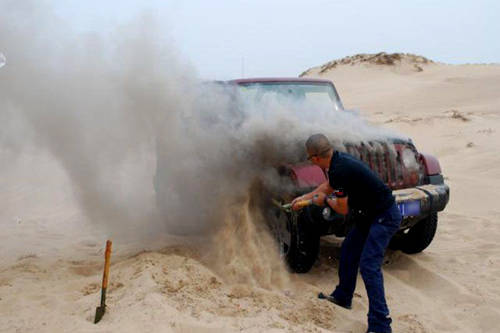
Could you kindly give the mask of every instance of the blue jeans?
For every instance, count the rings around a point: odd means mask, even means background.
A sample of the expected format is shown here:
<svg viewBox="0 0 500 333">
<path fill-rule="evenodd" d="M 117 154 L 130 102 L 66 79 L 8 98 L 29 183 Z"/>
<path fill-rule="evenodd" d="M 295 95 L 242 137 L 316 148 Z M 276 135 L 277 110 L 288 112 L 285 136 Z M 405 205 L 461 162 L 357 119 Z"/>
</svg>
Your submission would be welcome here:
<svg viewBox="0 0 500 333">
<path fill-rule="evenodd" d="M 368 324 L 368 331 L 381 332 L 391 332 L 390 325 L 392 321 L 389 315 L 389 310 L 386 303 L 383 282 L 383 277 L 381 269 L 385 252 L 390 240 L 399 228 L 402 218 L 401 214 L 396 204 L 393 204 L 388 210 L 373 220 L 369 228 L 362 228 L 355 226 L 348 234 L 342 244 L 339 267 L 339 283 L 332 295 L 340 301 L 351 304 L 356 284 L 358 269 L 360 270 L 366 289 L 369 301 Z"/>
</svg>

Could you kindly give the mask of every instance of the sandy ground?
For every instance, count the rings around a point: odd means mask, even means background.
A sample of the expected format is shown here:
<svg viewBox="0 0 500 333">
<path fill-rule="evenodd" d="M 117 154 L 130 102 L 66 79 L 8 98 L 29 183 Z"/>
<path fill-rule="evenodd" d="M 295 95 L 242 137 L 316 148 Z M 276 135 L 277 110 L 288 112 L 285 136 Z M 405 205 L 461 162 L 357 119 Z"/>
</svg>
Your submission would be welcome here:
<svg viewBox="0 0 500 333">
<path fill-rule="evenodd" d="M 163 250 L 130 253 L 131 244 L 114 243 L 107 314 L 98 325 L 93 325 L 93 316 L 99 301 L 103 251 L 106 235 L 95 225 L 81 223 L 82 216 L 62 168 L 46 154 L 28 151 L 15 158 L 1 151 L 0 176 L 0 332 L 7 332 L 290 332 L 364 332 L 366 328 L 367 297 L 360 278 L 351 312 L 318 300 L 314 297 L 319 290 L 330 291 L 335 286 L 340 240 L 333 238 L 323 240 L 319 259 L 309 274 L 289 275 L 270 253 L 271 266 L 258 262 L 266 248 L 249 241 L 261 232 L 248 222 L 240 227 L 245 231 L 239 247 L 230 244 L 236 230 L 229 228 L 220 234 L 228 249 L 241 249 L 241 255 L 231 255 L 225 269 L 220 267 L 197 245 L 188 245 L 180 239 L 158 239 L 149 246 Z M 320 74 L 317 67 L 308 71 L 307 76 L 330 78 L 334 81 L 346 107 L 357 111 L 373 123 L 395 129 L 412 137 L 419 150 L 438 156 L 451 191 L 451 200 L 445 212 L 440 213 L 437 235 L 429 248 L 421 254 L 409 256 L 398 252 L 388 252 L 384 269 L 386 290 L 395 332 L 500 332 L 500 228 L 498 224 L 500 209 L 496 195 L 500 192 L 500 65 L 469 65 L 419 64 L 421 71 L 409 60 L 401 64 L 383 65 L 363 63 L 338 65 Z M 246 263 L 244 257 L 251 257 L 256 253 L 260 254 Z"/>
</svg>

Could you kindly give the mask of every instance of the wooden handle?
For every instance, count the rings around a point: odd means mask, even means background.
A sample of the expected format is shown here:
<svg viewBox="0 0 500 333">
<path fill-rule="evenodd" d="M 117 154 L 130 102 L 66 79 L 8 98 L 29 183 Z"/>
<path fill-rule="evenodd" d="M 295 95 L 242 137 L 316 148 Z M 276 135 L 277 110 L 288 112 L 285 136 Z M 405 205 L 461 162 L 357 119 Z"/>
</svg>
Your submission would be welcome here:
<svg viewBox="0 0 500 333">
<path fill-rule="evenodd" d="M 296 205 L 298 208 L 302 208 L 308 206 L 312 204 L 312 200 L 301 200 L 296 203 Z"/>
<path fill-rule="evenodd" d="M 110 261 L 111 250 L 112 246 L 112 242 L 111 240 L 107 240 L 106 244 L 105 257 L 105 262 L 103 278 L 102 284 L 102 288 L 105 289 L 107 288 L 109 271 Z"/>
</svg>

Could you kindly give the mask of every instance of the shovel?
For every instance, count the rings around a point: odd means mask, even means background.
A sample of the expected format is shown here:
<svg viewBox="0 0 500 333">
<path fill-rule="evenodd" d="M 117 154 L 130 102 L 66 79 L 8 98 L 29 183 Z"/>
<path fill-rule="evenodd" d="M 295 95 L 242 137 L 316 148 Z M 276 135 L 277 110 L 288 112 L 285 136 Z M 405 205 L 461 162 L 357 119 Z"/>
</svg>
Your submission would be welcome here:
<svg viewBox="0 0 500 333">
<path fill-rule="evenodd" d="M 101 298 L 101 302 L 100 306 L 96 308 L 95 320 L 94 323 L 96 324 L 100 321 L 103 316 L 105 312 L 106 307 L 105 302 L 106 296 L 106 292 L 108 281 L 110 261 L 110 259 L 112 243 L 109 239 L 106 243 L 105 257 L 105 261 L 103 277 L 102 283 Z"/>
</svg>

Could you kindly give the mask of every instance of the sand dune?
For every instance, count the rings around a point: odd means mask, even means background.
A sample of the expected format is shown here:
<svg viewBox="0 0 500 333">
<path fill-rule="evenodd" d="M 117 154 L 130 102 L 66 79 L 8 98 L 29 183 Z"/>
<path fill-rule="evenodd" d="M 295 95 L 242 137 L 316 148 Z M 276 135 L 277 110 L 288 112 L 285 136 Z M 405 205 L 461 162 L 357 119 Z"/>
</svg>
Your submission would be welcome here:
<svg viewBox="0 0 500 333">
<path fill-rule="evenodd" d="M 323 240 L 319 259 L 309 274 L 291 276 L 261 242 L 261 231 L 246 217 L 238 228 L 228 225 L 218 236 L 226 246 L 221 254 L 208 253 L 201 243 L 188 245 L 178 238 L 159 239 L 149 247 L 163 250 L 131 252 L 132 244 L 116 243 L 112 261 L 107 313 L 99 325 L 93 325 L 93 316 L 99 300 L 102 252 L 105 236 L 97 226 L 73 228 L 82 218 L 61 167 L 44 153 L 26 152 L 16 158 L 2 151 L 0 167 L 0 194 L 2 227 L 0 234 L 0 332 L 262 332 L 364 332 L 368 301 L 360 278 L 352 312 L 315 299 L 317 291 L 330 291 L 336 283 L 340 240 L 330 236 Z M 421 57 L 401 55 L 396 58 L 359 56 L 309 69 L 303 75 L 333 79 L 347 109 L 355 109 L 374 124 L 394 129 L 411 137 L 420 151 L 431 153 L 438 157 L 451 190 L 451 200 L 446 210 L 439 215 L 440 220 L 435 240 L 425 252 L 411 256 L 389 250 L 384 267 L 387 293 L 396 332 L 500 332 L 500 238 L 498 194 L 500 190 L 500 65 L 448 65 L 433 62 Z M 28 240 L 35 240 L 25 247 L 19 245 Z"/>
</svg>

